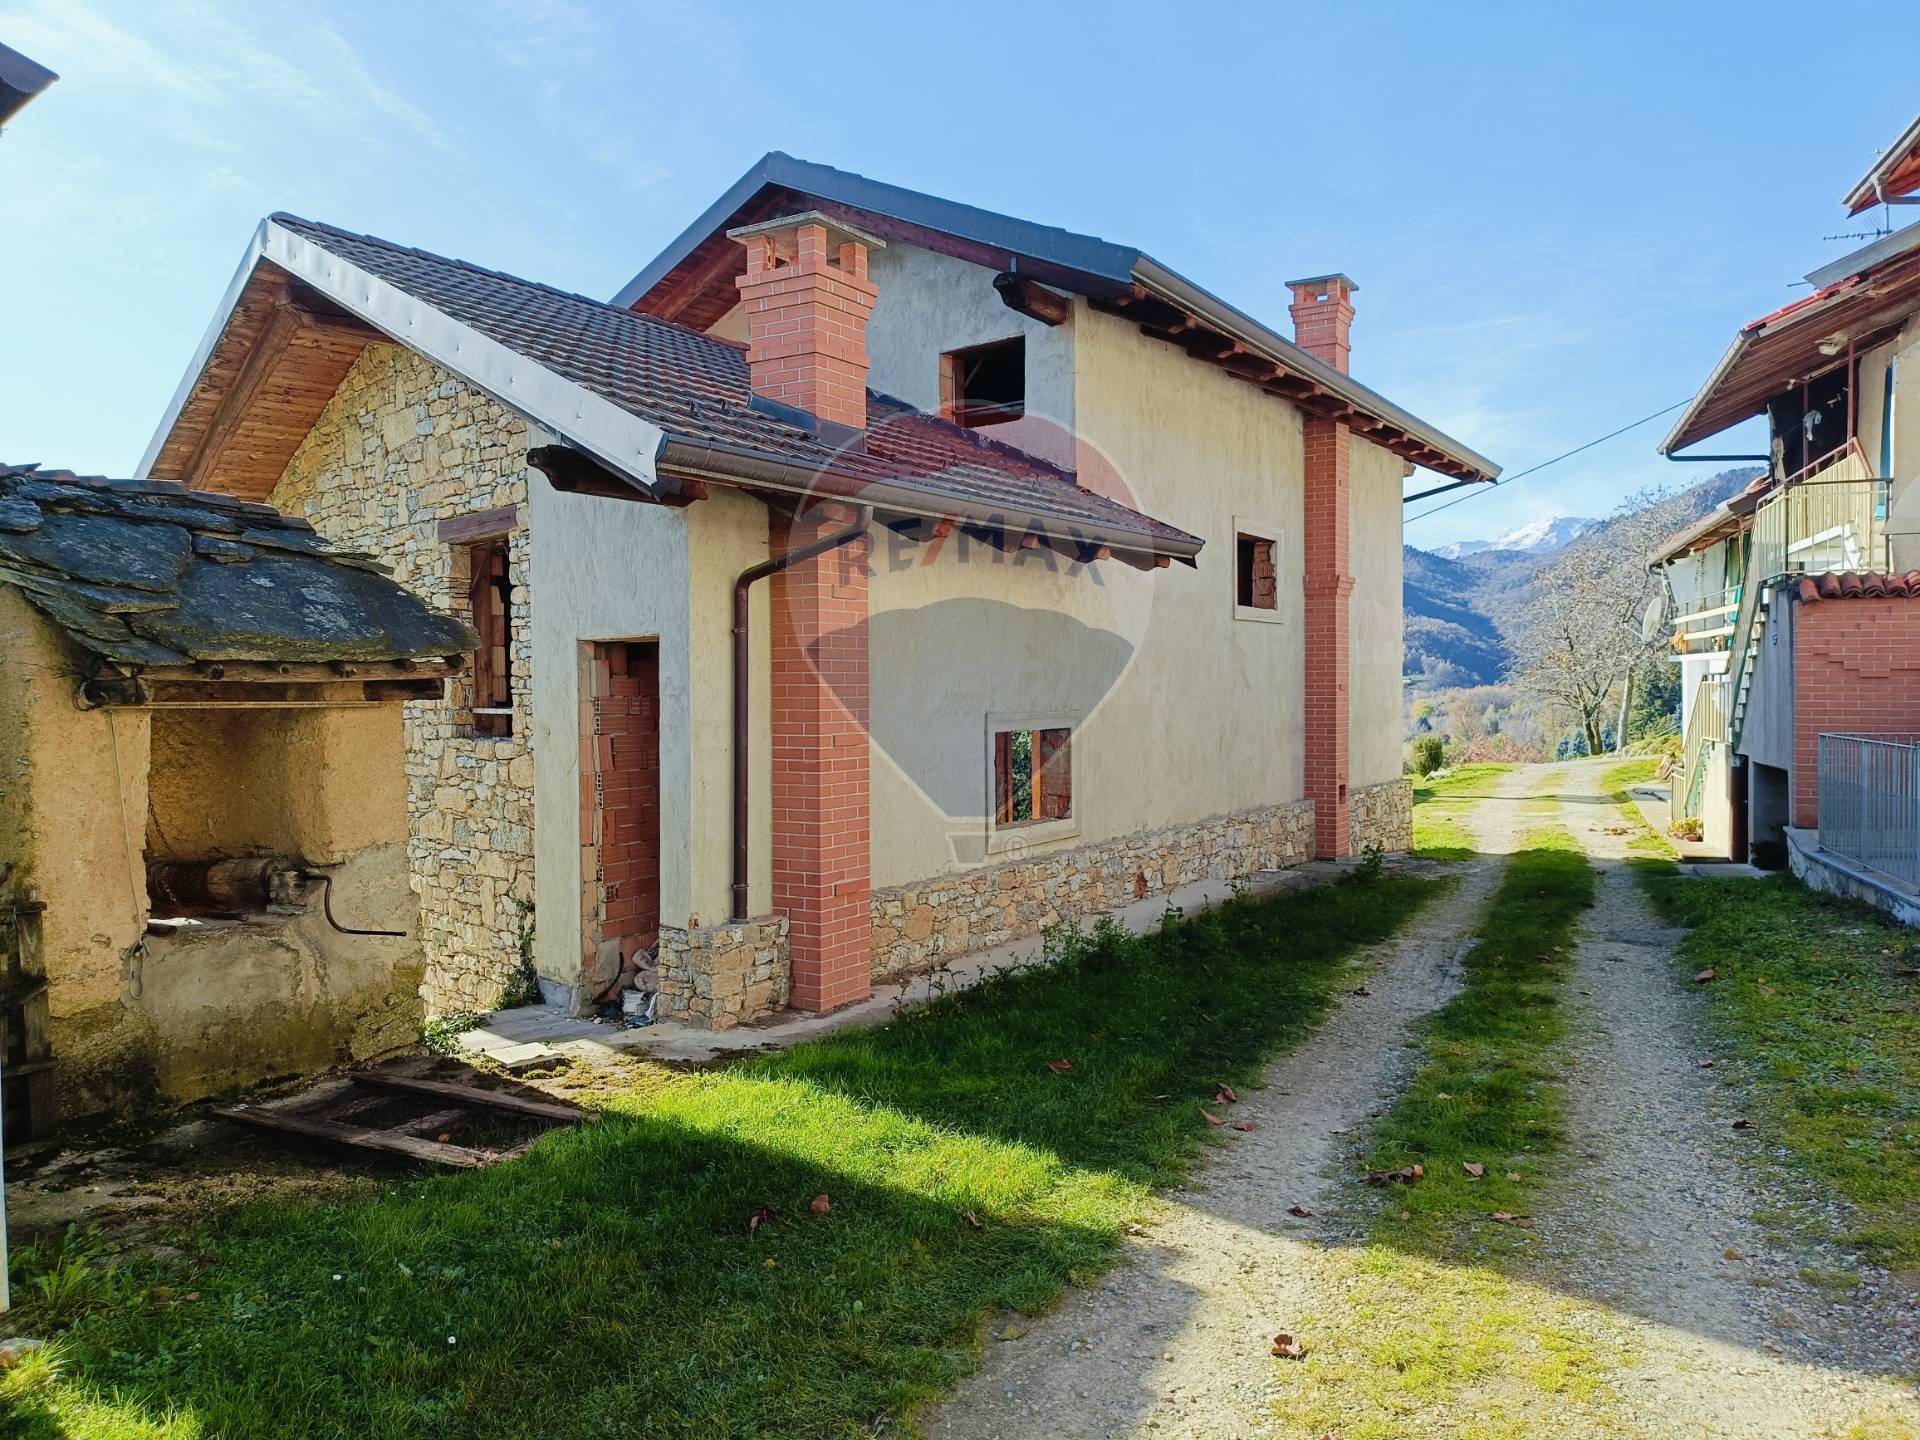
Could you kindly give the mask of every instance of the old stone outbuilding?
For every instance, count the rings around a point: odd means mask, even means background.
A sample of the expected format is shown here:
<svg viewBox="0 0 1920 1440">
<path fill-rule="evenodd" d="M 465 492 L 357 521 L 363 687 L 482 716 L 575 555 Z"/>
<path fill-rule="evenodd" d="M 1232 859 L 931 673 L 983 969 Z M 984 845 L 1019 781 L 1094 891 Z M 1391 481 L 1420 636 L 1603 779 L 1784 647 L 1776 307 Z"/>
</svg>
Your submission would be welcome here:
<svg viewBox="0 0 1920 1440">
<path fill-rule="evenodd" d="M 0 853 L 9 907 L 30 918 L 0 970 L 0 1012 L 8 1036 L 8 1139 L 30 1138 L 16 1123 L 46 1124 L 49 1085 L 64 1120 L 99 1113 L 141 1097 L 181 1102 L 261 1079 L 393 1051 L 417 1041 L 425 960 L 408 862 L 402 710 L 408 700 L 436 700 L 473 639 L 461 620 L 433 611 L 365 557 L 331 551 L 306 523 L 257 504 L 165 483 L 110 481 L 0 465 Z"/>
</svg>

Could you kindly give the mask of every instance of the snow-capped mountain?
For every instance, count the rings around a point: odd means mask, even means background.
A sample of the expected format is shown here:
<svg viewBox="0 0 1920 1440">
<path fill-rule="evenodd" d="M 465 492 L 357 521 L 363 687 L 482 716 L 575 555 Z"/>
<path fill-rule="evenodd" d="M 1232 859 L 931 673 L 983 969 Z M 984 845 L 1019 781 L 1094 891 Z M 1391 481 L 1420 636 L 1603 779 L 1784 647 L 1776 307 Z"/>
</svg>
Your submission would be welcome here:
<svg viewBox="0 0 1920 1440">
<path fill-rule="evenodd" d="M 1453 542 L 1434 547 L 1431 553 L 1454 560 L 1490 550 L 1509 551 L 1543 555 L 1564 547 L 1595 523 L 1592 519 L 1579 517 L 1545 517 L 1512 530 L 1490 541 L 1473 540 Z"/>
</svg>

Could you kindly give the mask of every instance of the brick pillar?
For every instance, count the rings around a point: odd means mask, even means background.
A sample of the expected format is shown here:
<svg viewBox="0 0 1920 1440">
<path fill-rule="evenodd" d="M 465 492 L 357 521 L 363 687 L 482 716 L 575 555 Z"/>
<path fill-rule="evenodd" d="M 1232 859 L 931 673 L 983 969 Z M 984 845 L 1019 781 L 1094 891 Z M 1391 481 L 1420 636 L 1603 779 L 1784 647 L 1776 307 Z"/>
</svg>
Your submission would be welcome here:
<svg viewBox="0 0 1920 1440">
<path fill-rule="evenodd" d="M 770 598 L 772 850 L 772 904 L 789 922 L 792 1006 L 824 1012 L 864 999 L 871 993 L 871 904 L 868 778 L 867 540 L 863 539 L 773 575 Z M 781 555 L 847 523 L 847 513 L 832 509 L 793 520 L 773 519 L 773 553 Z"/>
<path fill-rule="evenodd" d="M 1304 420 L 1305 646 L 1305 789 L 1315 806 L 1315 855 L 1324 859 L 1349 854 L 1349 609 L 1354 580 L 1349 568 L 1349 426 L 1317 415 Z"/>
<path fill-rule="evenodd" d="M 753 394 L 796 408 L 832 424 L 863 430 L 866 426 L 868 357 L 865 332 L 878 292 L 868 277 L 868 251 L 885 243 L 812 212 L 727 232 L 747 249 L 747 270 L 736 282 L 748 323 L 750 384 Z"/>
</svg>

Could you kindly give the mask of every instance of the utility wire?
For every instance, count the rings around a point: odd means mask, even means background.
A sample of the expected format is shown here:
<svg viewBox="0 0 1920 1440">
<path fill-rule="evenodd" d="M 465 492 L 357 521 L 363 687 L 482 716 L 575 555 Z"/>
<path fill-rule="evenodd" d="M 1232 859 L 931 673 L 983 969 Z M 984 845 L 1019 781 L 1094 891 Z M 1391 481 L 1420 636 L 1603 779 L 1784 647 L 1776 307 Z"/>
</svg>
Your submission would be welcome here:
<svg viewBox="0 0 1920 1440">
<path fill-rule="evenodd" d="M 1668 414 L 1687 404 L 1692 397 L 1676 403 L 1545 461 L 1510 476 L 1505 476 L 1487 485 L 1476 487 L 1463 495 L 1408 518 L 1405 523 L 1411 524 L 1498 488 L 1534 474 Z"/>
</svg>

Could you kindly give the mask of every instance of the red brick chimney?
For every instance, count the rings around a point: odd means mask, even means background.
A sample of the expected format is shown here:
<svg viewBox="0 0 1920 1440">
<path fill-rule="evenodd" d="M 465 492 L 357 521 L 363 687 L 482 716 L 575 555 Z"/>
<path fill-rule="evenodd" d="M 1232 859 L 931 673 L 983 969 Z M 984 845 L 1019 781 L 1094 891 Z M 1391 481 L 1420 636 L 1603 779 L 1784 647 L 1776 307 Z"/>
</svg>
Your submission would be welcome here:
<svg viewBox="0 0 1920 1440">
<path fill-rule="evenodd" d="M 860 430 L 866 426 L 867 324 L 878 292 L 867 276 L 868 250 L 884 248 L 884 242 L 813 211 L 730 230 L 727 234 L 747 248 L 748 269 L 736 282 L 748 321 L 751 387 L 754 395 L 802 410 L 829 424 Z"/>
<path fill-rule="evenodd" d="M 1350 853 L 1350 596 L 1356 582 L 1350 568 L 1349 425 L 1309 412 L 1303 419 L 1305 566 L 1304 696 L 1306 725 L 1304 771 L 1306 794 L 1315 804 L 1315 855 L 1333 859 Z M 1349 332 L 1354 310 L 1349 298 L 1357 287 L 1343 274 L 1290 282 L 1297 345 L 1342 373 L 1349 369 Z"/>
<path fill-rule="evenodd" d="M 1358 287 L 1342 273 L 1288 282 L 1295 298 L 1290 308 L 1298 346 L 1343 374 L 1349 370 L 1350 343 L 1349 334 L 1355 311 L 1350 299 Z"/>
</svg>

